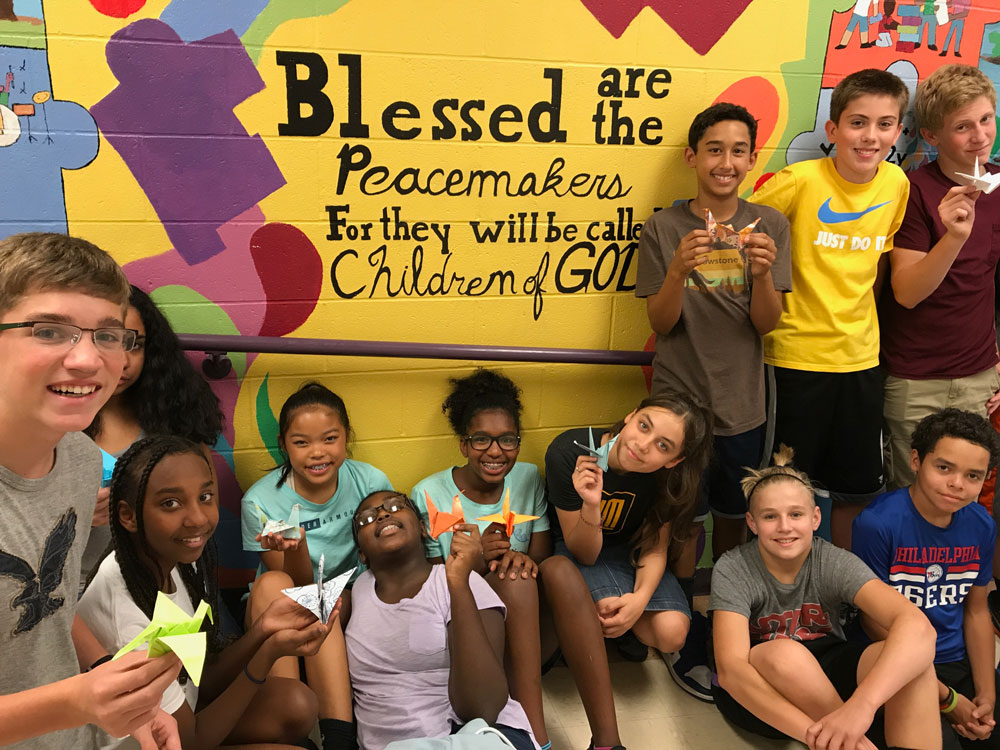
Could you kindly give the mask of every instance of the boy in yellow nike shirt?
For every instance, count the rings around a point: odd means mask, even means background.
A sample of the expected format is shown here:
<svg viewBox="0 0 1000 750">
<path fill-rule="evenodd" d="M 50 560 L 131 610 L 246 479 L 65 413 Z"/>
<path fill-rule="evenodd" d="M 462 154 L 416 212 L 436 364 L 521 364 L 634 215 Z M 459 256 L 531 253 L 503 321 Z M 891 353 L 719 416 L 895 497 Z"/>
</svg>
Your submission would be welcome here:
<svg viewBox="0 0 1000 750">
<path fill-rule="evenodd" d="M 879 368 L 879 331 L 875 304 L 893 238 L 903 219 L 910 185 L 901 168 L 884 161 L 900 132 L 910 93 L 895 74 L 868 68 L 847 76 L 834 88 L 826 130 L 828 140 L 837 147 L 833 157 L 795 163 L 778 172 L 752 199 L 782 211 L 790 221 L 794 293 L 783 295 L 783 310 L 777 326 L 764 340 L 764 361 L 774 367 L 776 410 L 774 443 L 794 446 L 797 467 L 817 481 L 819 500 L 832 500 L 831 531 L 833 543 L 849 550 L 852 518 L 884 487 L 881 437 L 882 415 L 882 383 Z"/>
</svg>

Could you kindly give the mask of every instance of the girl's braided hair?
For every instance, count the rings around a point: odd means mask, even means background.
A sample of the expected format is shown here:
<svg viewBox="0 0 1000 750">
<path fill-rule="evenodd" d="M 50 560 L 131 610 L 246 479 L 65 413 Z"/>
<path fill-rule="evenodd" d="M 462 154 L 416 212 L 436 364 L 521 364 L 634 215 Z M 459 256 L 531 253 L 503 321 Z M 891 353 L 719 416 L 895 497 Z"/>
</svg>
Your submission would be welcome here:
<svg viewBox="0 0 1000 750">
<path fill-rule="evenodd" d="M 143 507 L 149 478 L 156 465 L 165 457 L 172 455 L 193 454 L 203 459 L 211 472 L 212 467 L 200 446 L 184 438 L 167 435 L 154 435 L 135 441 L 117 461 L 110 486 L 112 547 L 130 596 L 143 613 L 152 618 L 157 594 L 166 584 L 158 567 L 150 563 L 155 555 L 145 535 Z M 210 537 L 197 564 L 179 563 L 177 569 L 193 604 L 205 599 L 215 611 L 219 601 L 217 577 L 217 551 L 214 538 Z M 215 654 L 227 645 L 216 623 L 206 620 L 208 651 Z M 131 533 L 123 526 L 117 509 L 120 502 L 125 502 L 133 509 L 136 521 L 136 533 Z M 182 671 L 180 680 L 183 684 L 187 679 L 186 671 Z"/>
<path fill-rule="evenodd" d="M 794 450 L 785 444 L 781 444 L 778 451 L 773 455 L 774 465 L 760 469 L 753 469 L 746 467 L 747 473 L 741 481 L 741 488 L 747 500 L 748 508 L 752 496 L 758 489 L 781 480 L 801 482 L 811 495 L 815 493 L 815 487 L 805 473 L 795 469 L 792 465 Z"/>
</svg>

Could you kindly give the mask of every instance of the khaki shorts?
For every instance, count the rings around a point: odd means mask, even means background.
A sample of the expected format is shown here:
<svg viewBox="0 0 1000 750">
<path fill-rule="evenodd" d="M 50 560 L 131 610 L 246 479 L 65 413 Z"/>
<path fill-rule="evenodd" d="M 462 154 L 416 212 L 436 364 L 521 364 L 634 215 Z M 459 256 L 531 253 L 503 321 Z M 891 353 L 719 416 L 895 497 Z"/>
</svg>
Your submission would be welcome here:
<svg viewBox="0 0 1000 750">
<path fill-rule="evenodd" d="M 888 376 L 885 381 L 883 412 L 889 435 L 886 459 L 887 478 L 890 489 L 908 486 L 912 483 L 914 476 L 910 466 L 911 449 L 910 444 L 912 432 L 921 419 L 943 408 L 956 408 L 972 412 L 986 417 L 986 402 L 1000 387 L 1000 378 L 994 366 L 981 373 L 957 379 L 912 380 Z"/>
</svg>

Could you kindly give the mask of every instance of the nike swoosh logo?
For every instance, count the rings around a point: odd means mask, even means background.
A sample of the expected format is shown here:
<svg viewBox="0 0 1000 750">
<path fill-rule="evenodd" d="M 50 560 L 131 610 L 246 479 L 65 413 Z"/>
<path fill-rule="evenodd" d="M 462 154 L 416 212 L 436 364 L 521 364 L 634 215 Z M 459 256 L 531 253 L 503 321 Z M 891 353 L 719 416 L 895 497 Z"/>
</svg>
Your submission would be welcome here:
<svg viewBox="0 0 1000 750">
<path fill-rule="evenodd" d="M 893 201 L 887 201 L 868 208 L 859 212 L 838 212 L 829 207 L 832 199 L 828 198 L 819 209 L 818 214 L 819 221 L 826 224 L 831 224 L 857 220 L 870 212 L 890 204 Z"/>
</svg>

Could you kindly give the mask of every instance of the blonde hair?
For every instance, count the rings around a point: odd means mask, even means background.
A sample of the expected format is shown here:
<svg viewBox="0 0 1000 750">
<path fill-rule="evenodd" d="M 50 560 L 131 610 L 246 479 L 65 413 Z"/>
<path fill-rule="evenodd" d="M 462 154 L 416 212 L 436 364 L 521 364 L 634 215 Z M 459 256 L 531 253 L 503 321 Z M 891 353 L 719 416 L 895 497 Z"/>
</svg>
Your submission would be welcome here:
<svg viewBox="0 0 1000 750">
<path fill-rule="evenodd" d="M 940 67 L 917 86 L 914 102 L 914 110 L 919 127 L 935 132 L 939 131 L 943 126 L 945 117 L 978 98 L 985 96 L 995 108 L 997 102 L 995 89 L 989 77 L 975 66 L 955 63 Z"/>
<path fill-rule="evenodd" d="M 741 488 L 747 501 L 748 509 L 752 497 L 757 490 L 766 485 L 779 481 L 796 481 L 802 484 L 812 497 L 815 491 L 815 487 L 805 473 L 794 468 L 791 464 L 794 454 L 794 450 L 785 444 L 781 444 L 778 451 L 773 455 L 774 465 L 760 469 L 752 469 L 747 466 L 747 473 L 741 481 Z"/>
<path fill-rule="evenodd" d="M 62 234 L 37 232 L 16 234 L 0 241 L 0 314 L 7 312 L 27 294 L 42 291 L 66 291 L 79 292 L 110 301 L 121 306 L 123 315 L 127 307 L 130 291 L 129 282 L 121 269 L 108 253 L 88 241 Z"/>
</svg>

